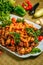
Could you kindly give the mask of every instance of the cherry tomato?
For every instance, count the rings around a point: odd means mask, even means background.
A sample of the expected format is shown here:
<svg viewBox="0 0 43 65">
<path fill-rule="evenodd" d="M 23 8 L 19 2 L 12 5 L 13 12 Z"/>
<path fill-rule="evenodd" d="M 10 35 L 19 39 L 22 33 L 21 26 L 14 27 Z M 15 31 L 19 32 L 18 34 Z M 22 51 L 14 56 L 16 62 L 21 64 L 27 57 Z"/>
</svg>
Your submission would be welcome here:
<svg viewBox="0 0 43 65">
<path fill-rule="evenodd" d="M 12 21 L 14 24 L 16 21 L 16 20 L 13 16 Z"/>
<path fill-rule="evenodd" d="M 43 36 L 39 36 L 38 39 L 39 41 L 43 40 Z"/>
</svg>

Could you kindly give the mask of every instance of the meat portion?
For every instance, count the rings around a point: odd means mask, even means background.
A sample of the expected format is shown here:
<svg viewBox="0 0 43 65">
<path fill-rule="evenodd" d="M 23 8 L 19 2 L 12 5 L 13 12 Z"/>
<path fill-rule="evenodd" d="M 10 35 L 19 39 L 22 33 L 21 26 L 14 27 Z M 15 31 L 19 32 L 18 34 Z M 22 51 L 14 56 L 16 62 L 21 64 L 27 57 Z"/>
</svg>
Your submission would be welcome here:
<svg viewBox="0 0 43 65">
<path fill-rule="evenodd" d="M 9 34 L 9 30 L 8 29 L 3 27 L 2 29 L 0 26 L 0 45 L 1 43 L 4 47 L 7 43 L 8 45 L 10 42 L 9 36 L 10 36 Z M 10 37 L 10 38 L 11 38 L 12 37 Z"/>
</svg>

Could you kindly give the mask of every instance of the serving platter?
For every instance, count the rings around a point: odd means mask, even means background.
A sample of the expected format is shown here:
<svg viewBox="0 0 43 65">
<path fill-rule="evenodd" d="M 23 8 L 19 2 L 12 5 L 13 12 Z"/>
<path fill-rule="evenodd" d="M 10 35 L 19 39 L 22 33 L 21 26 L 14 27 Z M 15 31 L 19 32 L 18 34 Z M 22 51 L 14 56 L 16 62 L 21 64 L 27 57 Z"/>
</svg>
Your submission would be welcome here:
<svg viewBox="0 0 43 65">
<path fill-rule="evenodd" d="M 1 47 L 7 51 L 13 54 L 18 57 L 23 58 L 27 58 L 31 56 L 36 56 L 40 55 L 43 51 L 43 39 L 40 43 L 39 41 L 39 45 L 36 47 L 38 48 L 42 51 L 40 53 L 30 54 L 31 53 L 23 55 L 19 55 L 18 53 L 12 51 L 1 45 L 0 46 Z M 32 24 L 38 29 L 42 28 L 41 27 L 41 26 L 34 23 L 30 21 L 25 19 L 25 20 L 28 24 Z M 12 19 L 12 17 L 13 17 L 17 19 L 18 18 L 22 18 L 15 15 L 10 14 L 12 15 L 10 15 Z"/>
</svg>

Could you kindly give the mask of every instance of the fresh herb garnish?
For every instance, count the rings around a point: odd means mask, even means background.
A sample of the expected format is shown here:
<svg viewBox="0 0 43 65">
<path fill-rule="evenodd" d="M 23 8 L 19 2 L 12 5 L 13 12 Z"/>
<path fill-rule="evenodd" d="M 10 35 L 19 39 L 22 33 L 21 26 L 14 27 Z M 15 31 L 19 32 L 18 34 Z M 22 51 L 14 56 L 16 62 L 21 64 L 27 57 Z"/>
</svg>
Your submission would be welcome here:
<svg viewBox="0 0 43 65">
<path fill-rule="evenodd" d="M 33 28 L 26 28 L 26 30 L 29 35 L 36 36 L 36 34 Z"/>
<path fill-rule="evenodd" d="M 41 33 L 41 31 L 39 30 L 38 31 L 37 29 L 36 34 L 38 37 Z"/>
<path fill-rule="evenodd" d="M 26 30 L 28 34 L 34 36 L 35 40 L 33 41 L 36 43 L 38 43 L 37 35 L 38 37 L 40 34 L 40 30 L 34 31 L 34 29 L 32 28 L 27 28 L 24 30 Z"/>
<path fill-rule="evenodd" d="M 30 53 L 32 54 L 41 52 L 42 51 L 38 48 L 33 48 L 31 52 Z"/>
<path fill-rule="evenodd" d="M 38 37 L 35 37 L 34 42 L 37 43 L 40 41 L 36 38 Z"/>
<path fill-rule="evenodd" d="M 14 39 L 16 44 L 20 43 L 20 34 L 16 32 L 10 32 L 10 34 L 14 35 Z"/>
<path fill-rule="evenodd" d="M 24 23 L 24 19 L 17 18 L 17 22 L 20 23 L 20 22 Z"/>
</svg>

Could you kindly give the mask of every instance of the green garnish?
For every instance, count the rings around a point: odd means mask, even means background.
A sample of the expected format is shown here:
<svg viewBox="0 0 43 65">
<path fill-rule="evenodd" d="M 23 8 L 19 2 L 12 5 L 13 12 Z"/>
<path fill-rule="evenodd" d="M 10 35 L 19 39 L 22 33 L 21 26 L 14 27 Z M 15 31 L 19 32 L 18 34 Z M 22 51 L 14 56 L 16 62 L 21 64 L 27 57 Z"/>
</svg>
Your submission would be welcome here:
<svg viewBox="0 0 43 65">
<path fill-rule="evenodd" d="M 42 51 L 38 48 L 33 48 L 31 52 L 30 53 L 32 54 L 41 52 Z"/>
<path fill-rule="evenodd" d="M 10 34 L 14 35 L 14 39 L 16 44 L 20 43 L 20 34 L 16 32 L 10 32 Z"/>
<path fill-rule="evenodd" d="M 34 40 L 35 43 L 38 43 L 39 42 L 37 38 L 37 36 Z"/>
<path fill-rule="evenodd" d="M 17 18 L 17 22 L 20 23 L 20 22 L 24 23 L 24 19 Z"/>
<path fill-rule="evenodd" d="M 35 40 L 33 41 L 36 43 L 38 43 L 37 35 L 38 37 L 40 34 L 40 30 L 34 31 L 34 29 L 32 28 L 27 28 L 24 30 L 26 30 L 28 34 L 34 36 Z"/>
<path fill-rule="evenodd" d="M 36 34 L 38 37 L 41 33 L 41 31 L 39 30 L 38 31 L 37 29 Z"/>
<path fill-rule="evenodd" d="M 32 28 L 26 28 L 25 31 L 26 29 L 27 33 L 33 36 L 34 36 L 33 33 L 34 33 L 34 29 Z"/>
</svg>

